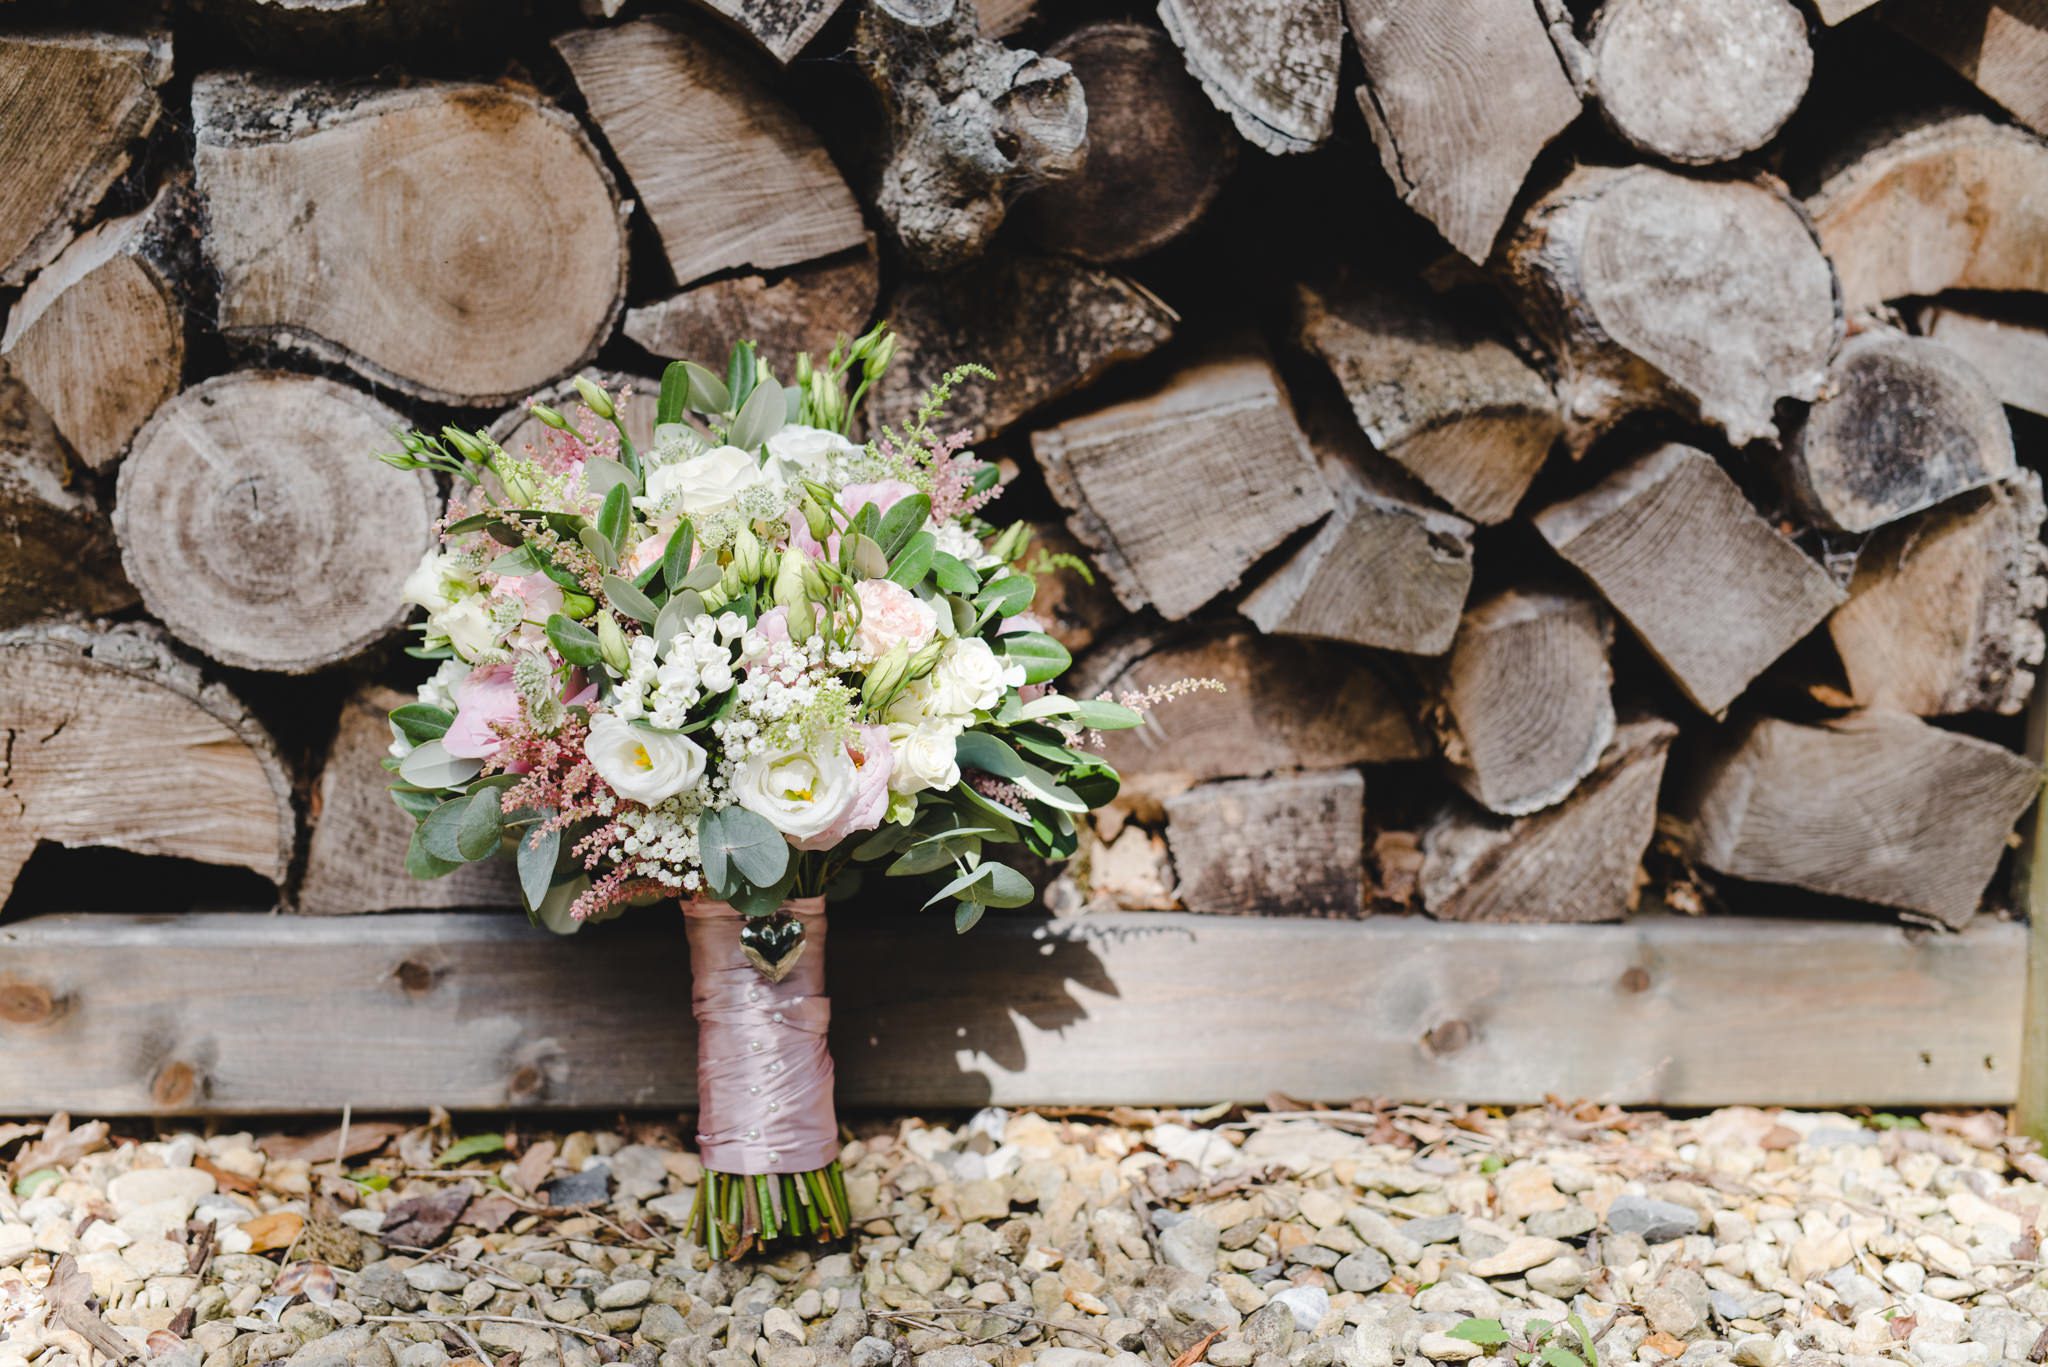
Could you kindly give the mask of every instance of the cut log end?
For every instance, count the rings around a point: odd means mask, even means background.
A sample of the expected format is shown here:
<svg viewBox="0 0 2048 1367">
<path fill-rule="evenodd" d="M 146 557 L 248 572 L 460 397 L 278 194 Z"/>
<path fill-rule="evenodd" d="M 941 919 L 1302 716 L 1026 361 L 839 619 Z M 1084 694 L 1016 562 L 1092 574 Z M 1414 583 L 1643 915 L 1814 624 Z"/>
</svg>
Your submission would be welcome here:
<svg viewBox="0 0 2048 1367">
<path fill-rule="evenodd" d="M 1710 164 L 1730 160 L 1762 146 L 1776 135 L 1803 98 L 1814 67 L 1804 16 L 1790 0 L 1608 0 L 1595 20 L 1590 48 L 1603 117 L 1619 136 L 1641 151 L 1679 163 Z"/>
<path fill-rule="evenodd" d="M 132 606 L 137 596 L 122 574 L 113 535 L 98 498 L 67 461 L 51 421 L 24 386 L 0 362 L 0 629 L 73 613 L 99 617 Z"/>
<path fill-rule="evenodd" d="M 719 360 L 736 336 L 758 341 L 762 354 L 784 371 L 799 351 L 822 359 L 840 336 L 858 336 L 874 313 L 879 287 L 878 264 L 872 241 L 863 250 L 796 268 L 771 281 L 758 275 L 725 278 L 697 285 L 669 298 L 628 310 L 623 331 L 649 354 L 670 359 Z"/>
<path fill-rule="evenodd" d="M 1336 916 L 1361 914 L 1364 907 L 1364 780 L 1349 769 L 1318 773 L 1288 774 L 1207 784 L 1167 800 L 1167 842 L 1174 861 L 1179 901 L 1191 911 L 1241 914 L 1278 911 Z"/>
<path fill-rule="evenodd" d="M 726 21 L 780 65 L 787 66 L 837 12 L 845 0 L 697 0 L 698 4 Z"/>
<path fill-rule="evenodd" d="M 1219 110 L 1228 115 L 1245 139 L 1269 154 L 1311 152 L 1328 138 L 1332 128 L 1342 54 L 1343 26 L 1339 0 L 1159 0 L 1158 13 L 1165 29 L 1184 54 L 1187 67 Z"/>
</svg>

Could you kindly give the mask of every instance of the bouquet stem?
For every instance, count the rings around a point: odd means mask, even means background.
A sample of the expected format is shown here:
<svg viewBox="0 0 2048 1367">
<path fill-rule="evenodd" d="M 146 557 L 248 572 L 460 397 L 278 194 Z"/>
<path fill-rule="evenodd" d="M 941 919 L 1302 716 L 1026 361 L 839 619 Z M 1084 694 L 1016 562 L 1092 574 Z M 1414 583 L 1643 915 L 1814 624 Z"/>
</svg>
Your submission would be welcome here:
<svg viewBox="0 0 2048 1367">
<path fill-rule="evenodd" d="M 824 986 L 825 909 L 822 897 L 788 901 L 774 917 L 751 922 L 726 903 L 701 901 L 684 904 L 691 957 L 693 1010 L 698 1024 L 699 1147 L 706 1169 L 691 1216 L 691 1233 L 714 1258 L 736 1259 L 777 1240 L 842 1238 L 851 1226 L 832 1100 L 833 1069 L 826 1043 L 831 1008 Z"/>
</svg>

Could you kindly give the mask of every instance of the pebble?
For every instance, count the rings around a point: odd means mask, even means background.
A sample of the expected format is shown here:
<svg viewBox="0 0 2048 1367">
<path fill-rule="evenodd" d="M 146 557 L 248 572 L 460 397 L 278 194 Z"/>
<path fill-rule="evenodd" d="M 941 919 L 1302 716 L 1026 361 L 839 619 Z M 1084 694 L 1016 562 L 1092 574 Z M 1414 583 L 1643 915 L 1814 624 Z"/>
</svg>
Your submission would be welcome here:
<svg viewBox="0 0 2048 1367">
<path fill-rule="evenodd" d="M 1632 1194 L 1625 1194 L 1616 1198 L 1607 1209 L 1606 1220 L 1608 1228 L 1617 1234 L 1633 1234 L 1652 1244 L 1666 1242 L 1700 1230 L 1699 1215 L 1687 1206 Z"/>
<path fill-rule="evenodd" d="M 1219 1263 L 1219 1234 L 1216 1227 L 1197 1217 L 1188 1217 L 1171 1226 L 1160 1234 L 1158 1242 L 1161 1256 L 1168 1265 L 1204 1277 L 1211 1276 L 1217 1271 Z"/>
<path fill-rule="evenodd" d="M 602 1310 L 614 1310 L 640 1305 L 647 1301 L 652 1291 L 652 1283 L 644 1278 L 631 1278 L 618 1281 L 598 1291 L 595 1298 L 595 1305 Z"/>
<path fill-rule="evenodd" d="M 1472 1262 L 1469 1267 L 1473 1275 L 1488 1278 L 1518 1275 L 1568 1252 L 1568 1246 L 1557 1240 L 1523 1235 L 1508 1242 L 1498 1252 Z"/>
<path fill-rule="evenodd" d="M 1367 1249 L 1349 1254 L 1336 1264 L 1333 1276 L 1343 1291 L 1361 1293 L 1373 1291 L 1385 1284 L 1392 1277 L 1392 1268 L 1386 1256 L 1377 1250 Z"/>
<path fill-rule="evenodd" d="M 1291 1314 L 1297 1330 L 1306 1333 L 1314 1330 L 1329 1312 L 1330 1300 L 1328 1293 L 1319 1287 L 1303 1285 L 1290 1288 L 1272 1296 L 1269 1304 L 1283 1307 Z"/>
<path fill-rule="evenodd" d="M 1444 1332 L 1428 1332 L 1421 1335 L 1416 1348 L 1424 1356 L 1437 1362 L 1464 1362 L 1479 1357 L 1483 1350 L 1478 1344 L 1459 1338 L 1455 1338 Z"/>
</svg>

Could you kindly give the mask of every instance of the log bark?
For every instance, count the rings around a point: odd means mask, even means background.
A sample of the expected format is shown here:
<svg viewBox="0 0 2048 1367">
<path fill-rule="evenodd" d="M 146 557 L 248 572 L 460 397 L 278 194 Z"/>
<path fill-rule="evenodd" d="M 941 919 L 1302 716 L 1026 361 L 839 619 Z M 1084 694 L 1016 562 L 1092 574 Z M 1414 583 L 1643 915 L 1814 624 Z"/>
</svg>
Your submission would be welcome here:
<svg viewBox="0 0 2048 1367">
<path fill-rule="evenodd" d="M 1767 718 L 1752 721 L 1707 769 L 1691 802 L 1695 858 L 1706 867 L 1733 877 L 1786 885 L 1886 905 L 1957 929 L 1975 914 L 2016 821 L 2040 788 L 2040 770 L 2024 758 L 1990 742 L 1936 728 L 1911 716 L 1865 711 L 1817 726 Z"/>
<path fill-rule="evenodd" d="M 121 471 L 114 520 L 127 573 L 149 610 L 181 639 L 226 664 L 251 669 L 303 674 L 350 658 L 395 629 L 411 610 L 399 599 L 404 580 L 432 544 L 440 496 L 427 472 L 396 472 L 370 458 L 391 447 L 404 420 L 377 401 L 324 379 L 247 370 L 223 375 L 189 389 L 158 411 L 139 435 Z"/>
<path fill-rule="evenodd" d="M 2048 142 L 1975 114 L 1948 114 L 1918 119 L 1881 133 L 1827 176 L 1807 203 L 1824 247 L 1840 278 L 1844 304 L 1852 315 L 1876 312 L 1887 300 L 1958 290 L 2048 292 L 2048 183 Z"/>
<path fill-rule="evenodd" d="M 2048 418 L 2048 328 L 1948 304 L 1936 304 L 1919 311 L 1918 331 L 1949 348 L 1980 373 L 2005 405 Z"/>
<path fill-rule="evenodd" d="M 70 466 L 51 423 L 30 394 L 0 362 L 0 629 L 73 613 L 97 616 L 118 612 L 136 602 L 135 592 L 123 577 L 113 536 L 97 496 Z"/>
<path fill-rule="evenodd" d="M 1812 75 L 1813 58 L 1803 13 L 1788 0 L 1607 0 L 1594 21 L 1589 47 L 1602 117 L 1619 137 L 1642 152 L 1682 164 L 1703 165 L 1731 160 L 1769 143 L 1800 104 Z"/>
<path fill-rule="evenodd" d="M 627 310 L 624 331 L 634 342 L 656 357 L 693 359 L 710 365 L 722 358 L 736 337 L 754 339 L 780 374 L 789 375 L 796 353 L 807 351 L 821 360 L 840 336 L 859 336 L 874 315 L 879 289 L 878 262 L 871 237 L 865 248 L 801 266 L 772 278 L 750 274 L 708 281 L 656 302 Z"/>
<path fill-rule="evenodd" d="M 1557 355 L 1570 439 L 1579 451 L 1631 411 L 1665 406 L 1719 427 L 1735 445 L 1778 436 L 1772 409 L 1783 398 L 1815 398 L 1844 327 L 1832 271 L 1799 207 L 1774 182 L 1706 180 L 1640 167 L 1580 167 L 1532 207 L 1504 249 L 1504 274 L 1535 331 Z"/>
<path fill-rule="evenodd" d="M 2048 0 L 1917 0 L 1912 5 L 1888 4 L 1881 13 L 1882 20 L 1941 60 L 2033 130 L 2048 136 Z"/>
<path fill-rule="evenodd" d="M 659 235 L 676 284 L 685 285 L 717 272 L 743 267 L 764 271 L 804 263 L 862 246 L 868 238 L 859 207 L 821 142 L 772 89 L 728 52 L 668 19 L 649 18 L 609 28 L 576 30 L 554 39 L 594 120 L 631 181 L 634 192 Z"/>
<path fill-rule="evenodd" d="M 1180 53 L 1159 28 L 1114 20 L 1082 26 L 1047 48 L 1047 56 L 1068 63 L 1088 95 L 1088 161 L 1077 174 L 1043 187 L 1020 201 L 1014 212 L 1022 231 L 1040 247 L 1099 264 L 1140 257 L 1181 236 L 1202 217 L 1233 168 L 1238 141 L 1188 72 Z"/>
<path fill-rule="evenodd" d="M 1274 155 L 1312 151 L 1328 138 L 1332 128 L 1342 54 L 1343 26 L 1338 0 L 1159 0 L 1158 16 L 1212 103 L 1230 118 L 1244 139 Z"/>
<path fill-rule="evenodd" d="M 1584 493 L 1543 510 L 1534 520 L 1537 531 L 1607 599 L 1692 703 L 1718 717 L 1764 669 L 1821 622 L 1844 597 L 1828 573 L 1755 511 L 1712 457 L 1692 447 L 1672 443 L 1652 451 Z"/>
<path fill-rule="evenodd" d="M 130 144 L 153 130 L 162 110 L 156 90 L 171 74 L 172 48 L 168 32 L 133 36 L 106 33 L 64 32 L 0 34 L 0 127 L 9 130 L 7 183 L 0 193 L 0 287 L 17 286 L 60 253 L 72 235 L 129 165 Z"/>
<path fill-rule="evenodd" d="M 1555 395 L 1546 379 L 1489 329 L 1448 302 L 1347 279 L 1329 288 L 1299 287 L 1296 317 L 1297 336 L 1331 368 L 1373 446 L 1394 460 L 1464 516 L 1489 525 L 1509 518 L 1564 428 Z"/>
<path fill-rule="evenodd" d="M 1012 200 L 1030 189 L 1074 175 L 1087 159 L 1088 109 L 1082 87 L 1066 63 L 986 39 L 971 0 L 868 0 L 855 33 L 855 55 L 881 99 L 889 125 L 888 145 L 873 203 L 914 265 L 925 270 L 948 270 L 976 257 L 1001 224 Z"/>
<path fill-rule="evenodd" d="M 343 705 L 337 730 L 312 796 L 307 861 L 294 904 L 300 912 L 325 915 L 420 909 L 520 906 L 517 879 L 509 858 L 466 864 L 441 879 L 417 880 L 405 874 L 405 859 L 415 822 L 392 801 L 388 788 L 393 776 L 380 766 L 393 738 L 386 714 L 410 698 L 394 690 L 371 686 L 350 697 Z"/>
<path fill-rule="evenodd" d="M 1295 532 L 1333 511 L 1335 502 L 1295 421 L 1277 376 L 1264 358 L 1233 358 L 1191 366 L 1157 392 L 1033 433 L 1033 448 L 1052 493 L 1069 512 L 1068 526 L 1093 554 L 1123 604 L 1133 610 L 1149 604 L 1169 620 L 1180 620 L 1236 584 L 1250 567 Z"/>
<path fill-rule="evenodd" d="M 430 4 L 409 0 L 195 0 L 194 6 L 267 65 L 326 67 L 342 64 L 369 69 L 398 57 L 422 55 L 435 46 L 444 50 L 474 36 L 487 24 L 506 27 L 529 20 L 527 0 L 435 0 Z"/>
<path fill-rule="evenodd" d="M 1431 751 L 1398 684 L 1373 657 L 1342 647 L 1261 637 L 1240 629 L 1171 635 L 1140 632 L 1093 652 L 1077 669 L 1073 696 L 1140 694 L 1190 679 L 1217 681 L 1224 691 L 1195 690 L 1151 710 L 1146 727 L 1104 735 L 1103 755 L 1125 779 L 1120 804 L 1147 815 L 1163 798 L 1205 781 L 1289 771 L 1425 759 Z"/>
<path fill-rule="evenodd" d="M 1537 154 L 1579 113 L 1580 95 L 1566 62 L 1578 58 L 1567 26 L 1551 27 L 1532 0 L 1444 0 L 1420 5 L 1394 0 L 1344 0 L 1352 36 L 1367 75 L 1356 96 L 1386 171 L 1401 199 L 1435 226 L 1454 249 L 1473 261 L 1485 261 Z"/>
<path fill-rule="evenodd" d="M 422 82 L 403 88 L 303 85 L 237 73 L 205 73 L 194 82 L 195 168 L 209 214 L 208 254 L 220 275 L 219 324 L 230 339 L 305 352 L 422 399 L 464 406 L 503 404 L 587 362 L 608 334 L 622 304 L 626 263 L 624 213 L 598 152 L 570 116 L 530 94 L 493 86 Z M 508 213 L 505 186 L 546 186 L 549 213 Z"/>
<path fill-rule="evenodd" d="M 2003 408 L 1988 382 L 1966 362 L 1938 342 L 1882 331 L 1861 333 L 1846 344 L 1830 369 L 1826 393 L 1816 402 L 1785 452 L 1786 487 L 1806 515 L 1819 526 L 1850 532 L 1867 531 L 2010 475 L 2016 467 L 2012 436 Z"/>
<path fill-rule="evenodd" d="M 948 410 L 949 420 L 969 429 L 979 441 L 995 436 L 1035 409 L 1089 385 L 1115 366 L 1150 354 L 1171 339 L 1180 318 L 1145 288 L 1114 272 L 1047 257 L 996 254 L 945 277 L 914 277 L 899 289 L 884 312 L 898 332 L 898 354 L 870 397 L 874 423 L 899 424 L 915 411 L 926 390 L 966 358 L 995 370 L 997 382 L 970 381 L 958 388 Z"/>
<path fill-rule="evenodd" d="M 1589 597 L 1510 589 L 1468 611 L 1438 677 L 1433 715 L 1442 737 L 1444 756 L 1457 783 L 1486 809 L 1509 817 L 1525 815 L 1562 802 L 1595 767 L 1614 737 L 1616 724 L 1609 657 L 1613 626 L 1605 609 Z"/>
<path fill-rule="evenodd" d="M 243 867 L 279 883 L 286 877 L 296 838 L 290 775 L 269 736 L 225 688 L 203 681 L 196 666 L 174 652 L 160 632 L 144 624 L 95 628 L 54 623 L 0 634 L 0 904 L 35 845 L 46 840 L 73 847 L 102 846 Z"/>
<path fill-rule="evenodd" d="M 2048 550 L 2040 542 L 2044 511 L 2039 475 L 2023 470 L 2013 478 L 1881 529 L 1860 550 L 1848 600 L 1830 619 L 1829 630 L 1844 665 L 1856 705 L 1933 716 L 1978 711 L 2015 715 L 2025 707 L 2045 651 L 2039 615 L 2048 602 Z"/>
<path fill-rule="evenodd" d="M 78 239 L 28 287 L 9 316 L 0 349 L 78 457 L 92 469 L 105 469 L 118 459 L 144 421 L 180 387 L 186 347 L 184 317 L 198 256 L 198 228 L 189 181 L 168 184 L 144 212 L 100 224 Z"/>
<path fill-rule="evenodd" d="M 780 65 L 787 66 L 839 10 L 845 0 L 695 0 L 700 7 L 720 17 Z"/>
<path fill-rule="evenodd" d="M 1364 780 L 1355 770 L 1325 771 L 1209 783 L 1167 800 L 1167 842 L 1174 861 L 1179 899 L 1188 910 L 1207 913 L 1354 916 L 1364 912 Z"/>
<path fill-rule="evenodd" d="M 1441 920 L 1502 923 L 1584 923 L 1622 920 L 1636 909 L 1644 876 L 1640 863 L 1655 831 L 1658 795 L 1669 747 L 1678 729 L 1667 721 L 1651 719 L 1622 723 L 1598 765 L 1573 794 L 1558 806 L 1520 819 L 1503 819 L 1462 802 L 1442 813 L 1424 833 L 1420 889 L 1426 911 Z"/>
</svg>

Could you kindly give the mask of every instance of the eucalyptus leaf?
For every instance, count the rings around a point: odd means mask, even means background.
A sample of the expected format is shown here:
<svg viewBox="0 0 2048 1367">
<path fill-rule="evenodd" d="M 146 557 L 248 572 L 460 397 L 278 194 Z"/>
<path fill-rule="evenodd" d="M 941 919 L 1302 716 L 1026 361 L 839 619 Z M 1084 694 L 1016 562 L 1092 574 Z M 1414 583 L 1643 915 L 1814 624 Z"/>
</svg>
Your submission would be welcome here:
<svg viewBox="0 0 2048 1367">
<path fill-rule="evenodd" d="M 946 833 L 933 838 L 933 843 L 921 843 L 903 852 L 885 870 L 886 876 L 910 876 L 931 873 L 965 859 L 979 858 L 982 842 L 979 836 L 962 832 Z M 989 827 L 977 828 L 986 831 Z"/>
<path fill-rule="evenodd" d="M 424 790 L 401 786 L 393 786 L 388 790 L 395 804 L 417 822 L 422 820 L 443 801 L 438 794 Z"/>
<path fill-rule="evenodd" d="M 604 497 L 608 502 L 612 489 L 624 487 L 630 496 L 641 492 L 639 477 L 623 463 L 600 456 L 590 456 L 585 459 L 583 473 L 585 487 L 591 494 Z"/>
<path fill-rule="evenodd" d="M 934 578 L 943 591 L 953 594 L 972 594 L 979 589 L 979 577 L 973 569 L 956 557 L 944 551 L 938 551 L 933 554 L 931 567 Z"/>
<path fill-rule="evenodd" d="M 886 554 L 893 558 L 925 524 L 929 517 L 931 505 L 929 497 L 920 492 L 905 497 L 893 505 L 881 518 L 874 535 Z"/>
<path fill-rule="evenodd" d="M 1102 699 L 1076 700 L 1072 715 L 1084 725 L 1093 729 L 1106 731 L 1135 728 L 1145 722 L 1143 714 L 1121 704 Z"/>
<path fill-rule="evenodd" d="M 529 909 L 538 907 L 547 895 L 555 872 L 562 841 L 562 829 L 555 828 L 542 831 L 525 833 L 519 841 L 516 857 L 517 872 L 523 898 Z"/>
<path fill-rule="evenodd" d="M 399 706 L 389 714 L 389 720 L 405 738 L 416 746 L 441 737 L 453 723 L 454 714 L 444 709 L 416 702 Z"/>
<path fill-rule="evenodd" d="M 851 858 L 856 861 L 873 861 L 897 852 L 914 838 L 914 832 L 903 826 L 888 823 L 878 830 L 852 850 Z"/>
<path fill-rule="evenodd" d="M 650 599 L 630 582 L 613 575 L 606 575 L 602 580 L 605 597 L 615 609 L 641 622 L 651 624 L 657 620 L 659 611 Z"/>
<path fill-rule="evenodd" d="M 457 864 L 472 861 L 462 853 L 459 838 L 463 819 L 467 811 L 470 798 L 458 797 L 439 804 L 421 823 L 417 832 L 424 852 L 436 859 Z"/>
<path fill-rule="evenodd" d="M 470 794 L 456 828 L 456 844 L 458 852 L 466 861 L 483 860 L 498 849 L 503 825 L 503 814 L 499 793 L 496 789 L 486 788 Z"/>
<path fill-rule="evenodd" d="M 984 904 L 974 901 L 962 901 L 955 906 L 955 929 L 957 934 L 965 934 L 978 924 L 986 909 Z"/>
<path fill-rule="evenodd" d="M 725 381 L 705 367 L 695 362 L 685 361 L 678 363 L 683 366 L 688 380 L 688 407 L 696 411 L 709 414 L 719 414 L 729 411 L 732 401 Z"/>
<path fill-rule="evenodd" d="M 761 446 L 784 426 L 784 401 L 780 388 L 773 386 L 760 386 L 754 389 L 735 418 L 727 438 L 732 445 L 751 451 Z"/>
<path fill-rule="evenodd" d="M 757 888 L 773 886 L 790 864 L 790 848 L 780 833 L 760 815 L 738 805 L 705 812 L 699 822 L 700 858 L 707 878 L 715 888 L 730 892 L 737 888 L 734 875 Z"/>
<path fill-rule="evenodd" d="M 586 525 L 578 531 L 578 541 L 598 562 L 605 571 L 616 570 L 618 563 L 616 550 L 613 544 L 597 527 Z"/>
<path fill-rule="evenodd" d="M 519 546 L 498 556 L 484 568 L 490 574 L 507 577 L 522 577 L 541 572 L 542 562 L 531 544 L 523 542 Z"/>
<path fill-rule="evenodd" d="M 1074 794 L 1060 786 L 1052 775 L 1023 759 L 1007 743 L 985 732 L 969 730 L 956 738 L 956 758 L 961 767 L 978 769 L 1011 781 L 1038 800 L 1054 808 L 1074 812 L 1087 811 L 1086 806 Z"/>
<path fill-rule="evenodd" d="M 936 538 L 928 531 L 917 531 L 902 548 L 893 554 L 886 578 L 906 588 L 913 588 L 923 581 L 930 570 L 936 551 Z"/>
<path fill-rule="evenodd" d="M 407 875 L 420 880 L 430 880 L 444 876 L 461 866 L 461 861 L 443 859 L 426 850 L 423 837 L 424 825 L 415 828 L 408 845 L 405 862 Z"/>
<path fill-rule="evenodd" d="M 796 863 L 792 860 L 781 876 L 767 887 L 748 886 L 734 891 L 729 900 L 736 910 L 748 917 L 767 916 L 779 908 L 794 882 L 797 871 Z"/>
<path fill-rule="evenodd" d="M 482 763 L 480 759 L 453 756 L 447 753 L 441 741 L 437 739 L 424 742 L 402 759 L 399 772 L 404 780 L 419 787 L 433 789 L 452 788 L 465 783 L 481 771 Z"/>
</svg>

